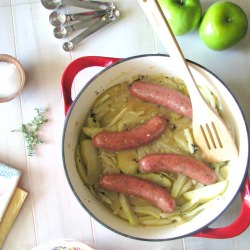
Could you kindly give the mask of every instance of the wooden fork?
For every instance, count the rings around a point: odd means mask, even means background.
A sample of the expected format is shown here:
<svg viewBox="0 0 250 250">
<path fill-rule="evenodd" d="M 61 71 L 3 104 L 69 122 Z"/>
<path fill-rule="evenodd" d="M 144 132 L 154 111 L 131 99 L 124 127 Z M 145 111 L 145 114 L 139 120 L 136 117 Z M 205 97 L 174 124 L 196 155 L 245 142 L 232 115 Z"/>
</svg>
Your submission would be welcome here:
<svg viewBox="0 0 250 250">
<path fill-rule="evenodd" d="M 234 142 L 228 130 L 223 121 L 210 107 L 202 96 L 180 48 L 157 1 L 155 0 L 138 0 L 147 17 L 158 34 L 158 35 L 173 61 L 180 71 L 180 73 L 188 89 L 192 105 L 193 116 L 192 123 L 194 139 L 196 143 L 202 150 L 207 159 L 212 162 L 232 160 L 238 156 L 238 152 Z"/>
</svg>

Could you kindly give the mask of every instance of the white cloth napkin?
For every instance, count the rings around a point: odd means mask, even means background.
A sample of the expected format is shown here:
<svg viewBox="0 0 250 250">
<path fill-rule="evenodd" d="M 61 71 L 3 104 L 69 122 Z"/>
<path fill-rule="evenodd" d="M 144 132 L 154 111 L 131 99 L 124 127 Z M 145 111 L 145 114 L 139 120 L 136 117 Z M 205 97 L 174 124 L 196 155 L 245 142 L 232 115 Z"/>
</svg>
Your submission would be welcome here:
<svg viewBox="0 0 250 250">
<path fill-rule="evenodd" d="M 0 163 L 0 223 L 9 203 L 14 192 L 16 188 L 21 175 L 21 171 L 6 165 L 7 164 Z"/>
</svg>

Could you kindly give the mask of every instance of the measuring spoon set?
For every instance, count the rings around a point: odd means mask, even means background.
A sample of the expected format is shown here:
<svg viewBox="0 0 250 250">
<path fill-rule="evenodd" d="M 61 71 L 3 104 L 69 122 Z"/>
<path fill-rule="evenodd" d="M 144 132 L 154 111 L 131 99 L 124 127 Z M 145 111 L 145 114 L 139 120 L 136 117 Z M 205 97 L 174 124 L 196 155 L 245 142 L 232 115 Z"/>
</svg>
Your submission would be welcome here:
<svg viewBox="0 0 250 250">
<path fill-rule="evenodd" d="M 106 26 L 110 23 L 114 21 L 119 17 L 120 13 L 116 7 L 113 2 L 107 2 L 88 0 L 41 0 L 42 5 L 47 9 L 52 10 L 49 16 L 49 20 L 51 24 L 54 28 L 53 33 L 55 37 L 59 39 L 63 38 L 67 36 L 73 32 L 79 30 L 83 30 L 83 31 L 67 42 L 63 43 L 63 48 L 66 52 L 71 50 L 84 39 Z M 73 13 L 69 14 L 63 13 L 61 7 L 65 5 L 78 7 L 86 9 L 85 11 L 78 13 Z"/>
</svg>

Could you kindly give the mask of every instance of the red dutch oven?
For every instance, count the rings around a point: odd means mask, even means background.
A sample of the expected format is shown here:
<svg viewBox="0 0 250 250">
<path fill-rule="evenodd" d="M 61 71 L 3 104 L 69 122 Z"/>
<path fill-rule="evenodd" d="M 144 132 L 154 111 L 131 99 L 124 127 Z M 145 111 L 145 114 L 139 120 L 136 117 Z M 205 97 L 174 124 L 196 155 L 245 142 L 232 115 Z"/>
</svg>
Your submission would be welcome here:
<svg viewBox="0 0 250 250">
<path fill-rule="evenodd" d="M 184 223 L 173 227 L 169 226 L 145 227 L 135 227 L 113 215 L 102 203 L 97 200 L 82 182 L 76 168 L 74 156 L 75 147 L 78 141 L 79 135 L 86 116 L 91 106 L 96 98 L 96 93 L 101 93 L 105 90 L 138 74 L 163 74 L 169 76 L 179 77 L 180 73 L 172 63 L 168 56 L 156 54 L 136 56 L 124 59 L 104 57 L 86 57 L 78 58 L 68 65 L 62 77 L 62 91 L 64 100 L 66 117 L 63 135 L 62 148 L 62 154 L 65 172 L 70 186 L 74 194 L 84 209 L 86 209 L 90 215 L 100 223 L 112 231 L 124 236 L 139 240 L 160 241 L 175 239 L 190 236 L 212 238 L 229 238 L 237 236 L 247 229 L 250 223 L 250 186 L 247 174 L 248 167 L 249 149 L 248 133 L 246 124 L 241 110 L 237 102 L 226 86 L 219 78 L 199 64 L 189 61 L 189 66 L 197 82 L 204 84 L 215 93 L 221 104 L 224 112 L 230 123 L 234 129 L 234 136 L 239 152 L 238 158 L 229 163 L 228 186 L 227 190 L 214 206 L 209 207 L 201 212 L 190 221 Z M 220 228 L 210 228 L 207 226 L 217 219 L 229 206 L 239 192 L 241 192 L 242 201 L 240 214 L 236 220 L 230 225 Z M 105 68 L 88 82 L 87 82 L 73 102 L 71 97 L 71 89 L 75 76 L 83 69 L 95 66 L 100 66 Z"/>
</svg>

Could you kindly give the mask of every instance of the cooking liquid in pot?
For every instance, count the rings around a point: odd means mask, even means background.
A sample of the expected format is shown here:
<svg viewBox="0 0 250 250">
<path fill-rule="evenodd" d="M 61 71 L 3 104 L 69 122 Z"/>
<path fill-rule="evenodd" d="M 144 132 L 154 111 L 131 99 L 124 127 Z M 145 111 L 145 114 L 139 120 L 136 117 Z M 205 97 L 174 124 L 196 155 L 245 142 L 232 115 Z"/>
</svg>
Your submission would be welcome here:
<svg viewBox="0 0 250 250">
<path fill-rule="evenodd" d="M 201 161 L 205 162 L 199 149 L 193 140 L 191 120 L 159 105 L 154 104 L 142 101 L 129 93 L 129 87 L 136 80 L 158 83 L 179 91 L 188 96 L 187 88 L 180 79 L 158 75 L 156 76 L 136 76 L 128 82 L 124 82 L 113 87 L 100 94 L 92 106 L 79 138 L 79 144 L 76 146 L 75 157 L 78 173 L 85 184 L 96 197 L 116 215 L 134 225 L 151 225 L 180 224 L 191 219 L 201 211 L 212 204 L 215 197 L 224 193 L 227 186 L 227 162 L 222 162 L 213 164 L 206 162 L 208 166 L 214 170 L 217 176 L 217 183 L 211 185 L 205 186 L 183 175 L 169 172 L 153 173 L 144 173 L 139 170 L 139 160 L 144 156 L 153 153 L 170 153 L 175 154 L 188 155 Z M 167 189 L 171 196 L 175 199 L 176 207 L 174 211 L 170 213 L 164 212 L 147 201 L 130 195 L 125 195 L 121 193 L 111 192 L 100 188 L 98 183 L 100 176 L 109 173 L 115 173 L 133 175 L 153 182 Z M 98 149 L 93 145 L 92 140 L 93 136 L 103 131 L 122 131 L 129 130 L 144 123 L 157 115 L 162 115 L 168 122 L 167 128 L 160 137 L 146 145 L 133 149 L 117 151 L 110 151 L 102 149 Z M 206 89 L 201 89 L 204 96 L 213 107 L 220 113 L 219 104 L 215 96 Z"/>
</svg>

